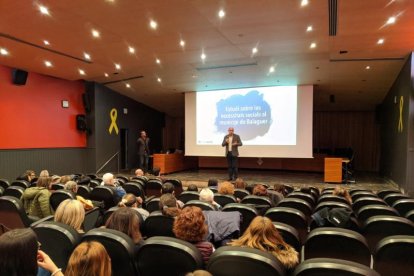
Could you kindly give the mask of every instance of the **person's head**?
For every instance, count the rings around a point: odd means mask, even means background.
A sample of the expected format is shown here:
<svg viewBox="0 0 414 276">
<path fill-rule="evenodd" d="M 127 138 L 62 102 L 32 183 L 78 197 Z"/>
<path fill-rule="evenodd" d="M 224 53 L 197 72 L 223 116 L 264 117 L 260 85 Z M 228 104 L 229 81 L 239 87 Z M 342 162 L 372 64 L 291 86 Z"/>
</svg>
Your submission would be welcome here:
<svg viewBox="0 0 414 276">
<path fill-rule="evenodd" d="M 60 182 L 61 178 L 61 177 L 57 175 L 53 175 L 51 178 L 51 184 L 53 184 L 62 183 Z"/>
<path fill-rule="evenodd" d="M 178 238 L 186 241 L 195 243 L 196 242 L 203 241 L 206 237 L 208 231 L 208 227 L 205 223 L 205 218 L 202 211 L 199 207 L 189 206 L 184 208 L 181 212 L 176 218 L 174 222 L 173 229 L 174 234 Z"/>
<path fill-rule="evenodd" d="M 72 192 L 76 194 L 78 189 L 78 184 L 74 181 L 67 181 L 65 185 L 64 184 L 64 189 Z"/>
<path fill-rule="evenodd" d="M 118 204 L 119 207 L 138 207 L 142 202 L 139 202 L 140 197 L 136 197 L 134 194 L 130 193 L 128 193 L 122 197 L 122 199 Z M 140 200 L 142 201 L 142 199 Z"/>
<path fill-rule="evenodd" d="M 136 243 L 142 240 L 142 237 L 139 229 L 140 227 L 140 222 L 136 211 L 130 208 L 120 208 L 114 211 L 105 224 L 105 227 L 111 229 L 119 231 L 124 233 L 130 237 Z"/>
<path fill-rule="evenodd" d="M 164 194 L 160 197 L 159 206 L 160 209 L 163 214 L 168 216 L 173 217 L 177 216 L 180 211 L 180 210 L 177 206 L 177 201 L 174 195 L 173 194 L 167 193 L 168 194 Z"/>
<path fill-rule="evenodd" d="M 174 194 L 175 187 L 172 183 L 168 182 L 167 182 L 163 184 L 161 190 L 161 194 L 164 194 L 169 193 Z"/>
<path fill-rule="evenodd" d="M 208 187 L 217 187 L 218 185 L 218 180 L 216 179 L 210 178 L 208 181 Z"/>
<path fill-rule="evenodd" d="M 140 137 L 144 139 L 146 139 L 147 135 L 146 136 L 146 131 L 142 130 L 140 133 Z"/>
<path fill-rule="evenodd" d="M 103 245 L 98 242 L 94 241 L 85 241 L 78 245 L 72 253 L 68 262 L 67 268 L 65 272 L 65 276 L 87 276 L 92 275 L 107 276 L 111 276 L 111 260 L 108 254 Z"/>
<path fill-rule="evenodd" d="M 229 127 L 228 129 L 228 133 L 231 137 L 234 133 L 234 128 L 233 127 Z"/>
<path fill-rule="evenodd" d="M 39 175 L 39 177 L 49 177 L 49 173 L 48 170 L 42 170 Z"/>
<path fill-rule="evenodd" d="M 135 170 L 135 176 L 144 176 L 144 173 L 142 169 L 139 168 Z"/>
<path fill-rule="evenodd" d="M 312 194 L 311 189 L 309 186 L 304 186 L 300 188 L 300 192 L 308 194 L 312 195 L 310 194 Z"/>
<path fill-rule="evenodd" d="M 160 176 L 160 171 L 162 170 L 158 167 L 154 167 L 152 170 L 152 172 L 154 176 Z"/>
<path fill-rule="evenodd" d="M 39 177 L 36 184 L 38 188 L 39 187 L 43 187 L 49 189 L 51 184 L 51 178 L 49 177 Z"/>
<path fill-rule="evenodd" d="M 254 186 L 252 194 L 258 196 L 266 196 L 267 194 L 267 190 L 265 186 L 260 184 L 258 184 Z"/>
<path fill-rule="evenodd" d="M 345 188 L 338 186 L 336 186 L 332 194 L 335 195 L 345 198 L 347 200 L 349 204 L 352 204 L 352 198 L 349 193 Z"/>
<path fill-rule="evenodd" d="M 199 200 L 204 201 L 209 203 L 213 203 L 214 201 L 214 195 L 213 191 L 208 188 L 203 188 L 200 192 L 199 196 Z"/>
<path fill-rule="evenodd" d="M 219 185 L 218 193 L 225 195 L 234 195 L 234 188 L 233 184 L 227 181 L 223 182 Z"/>
<path fill-rule="evenodd" d="M 27 179 L 28 182 L 29 180 L 29 182 L 36 177 L 35 171 L 31 170 L 26 170 L 25 174 Z"/>
<path fill-rule="evenodd" d="M 184 275 L 187 276 L 214 276 L 211 273 L 205 270 L 196 270 L 192 272 L 188 272 L 187 274 Z"/>
<path fill-rule="evenodd" d="M 105 173 L 102 178 L 104 185 L 110 185 L 114 186 L 115 184 L 115 179 L 113 174 L 111 173 Z"/>
<path fill-rule="evenodd" d="M 285 189 L 284 185 L 279 183 L 275 183 L 273 186 L 274 190 L 275 191 L 280 193 L 284 195 L 285 195 Z"/>
<path fill-rule="evenodd" d="M 60 203 L 55 213 L 54 217 L 54 221 L 66 224 L 78 231 L 82 231 L 82 225 L 84 221 L 85 217 L 85 211 L 82 203 L 75 199 L 66 199 Z"/>
<path fill-rule="evenodd" d="M 235 188 L 240 189 L 244 189 L 246 188 L 246 184 L 242 178 L 237 178 L 235 181 L 234 186 Z"/>
<path fill-rule="evenodd" d="M 193 184 L 189 184 L 187 188 L 187 191 L 193 191 L 198 192 L 198 188 L 197 185 Z"/>
<path fill-rule="evenodd" d="M 37 261 L 37 252 L 39 247 L 35 232 L 30 228 L 25 228 L 23 229 L 15 229 L 7 232 L 0 236 L 0 270 L 2 275 L 37 275 L 38 266 Z"/>
<path fill-rule="evenodd" d="M 60 179 L 60 183 L 64 184 L 68 183 L 67 182 L 72 180 L 72 177 L 69 175 L 63 175 Z"/>
</svg>

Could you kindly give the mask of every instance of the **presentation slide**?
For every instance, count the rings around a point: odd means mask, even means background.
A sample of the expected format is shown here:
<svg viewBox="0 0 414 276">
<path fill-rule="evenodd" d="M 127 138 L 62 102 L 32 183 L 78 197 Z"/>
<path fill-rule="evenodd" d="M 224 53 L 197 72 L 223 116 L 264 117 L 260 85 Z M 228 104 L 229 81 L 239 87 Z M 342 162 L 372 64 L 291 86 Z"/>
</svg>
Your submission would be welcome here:
<svg viewBox="0 0 414 276">
<path fill-rule="evenodd" d="M 312 124 L 313 102 L 313 86 L 275 86 L 271 87 L 259 87 L 193 92 L 185 94 L 185 154 L 191 156 L 224 156 L 224 149 L 221 145 L 224 137 L 228 132 L 228 127 L 233 127 L 236 134 L 240 135 L 244 146 L 238 148 L 241 157 L 277 157 L 312 158 Z"/>
</svg>

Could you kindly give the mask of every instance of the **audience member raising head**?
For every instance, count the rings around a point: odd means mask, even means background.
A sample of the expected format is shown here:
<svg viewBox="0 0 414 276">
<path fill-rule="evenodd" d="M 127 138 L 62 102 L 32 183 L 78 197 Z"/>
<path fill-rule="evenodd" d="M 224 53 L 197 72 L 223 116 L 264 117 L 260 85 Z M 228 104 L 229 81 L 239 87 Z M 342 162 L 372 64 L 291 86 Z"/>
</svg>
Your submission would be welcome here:
<svg viewBox="0 0 414 276">
<path fill-rule="evenodd" d="M 85 211 L 83 206 L 78 200 L 72 199 L 67 199 L 62 202 L 59 205 L 54 216 L 54 221 L 62 223 L 69 225 L 80 233 L 83 233 L 82 225 L 84 221 L 85 217 Z"/>
<path fill-rule="evenodd" d="M 68 262 L 68 265 L 64 275 L 69 276 L 111 276 L 112 269 L 111 266 L 111 260 L 108 254 L 103 245 L 95 241 L 87 241 L 78 245 L 73 252 Z"/>
<path fill-rule="evenodd" d="M 78 185 L 76 182 L 72 181 L 67 181 L 64 187 L 64 189 L 69 191 L 73 193 L 75 195 L 77 200 L 81 203 L 82 203 L 84 209 L 86 210 L 90 210 L 94 208 L 92 201 L 86 199 L 79 195 L 77 195 Z"/>
<path fill-rule="evenodd" d="M 120 208 L 114 211 L 105 224 L 105 227 L 111 229 L 119 231 L 124 233 L 130 237 L 136 245 L 140 245 L 142 242 L 142 237 L 139 229 L 140 227 L 140 222 L 138 217 L 135 211 L 129 208 Z"/>
<path fill-rule="evenodd" d="M 140 213 L 144 221 L 149 215 L 149 212 L 141 207 L 142 203 L 143 202 L 141 197 L 137 197 L 133 194 L 129 193 L 125 195 L 119 203 L 118 206 L 120 207 L 124 207 L 133 208 Z"/>
<path fill-rule="evenodd" d="M 0 269 L 1 275 L 30 276 L 34 276 L 38 274 L 38 266 L 56 276 L 61 276 L 63 275 L 48 255 L 39 249 L 39 244 L 37 240 L 36 235 L 31 228 L 27 228 L 23 229 L 15 229 L 5 233 L 0 236 Z"/>
<path fill-rule="evenodd" d="M 221 210 L 221 206 L 217 203 L 214 200 L 214 195 L 213 191 L 208 188 L 203 188 L 200 192 L 199 196 L 199 200 L 206 202 L 212 205 L 215 209 L 216 211 Z"/>
<path fill-rule="evenodd" d="M 37 186 L 35 187 L 27 188 L 24 192 L 22 198 L 22 202 L 26 212 L 27 213 L 32 216 L 43 218 L 53 214 L 49 201 L 51 193 L 49 190 L 51 181 L 51 178 L 47 177 L 40 177 L 37 182 Z"/>
<path fill-rule="evenodd" d="M 204 262 L 207 263 L 211 254 L 214 250 L 213 245 L 209 242 L 206 241 L 208 230 L 207 224 L 205 222 L 205 218 L 202 211 L 199 207 L 189 206 L 184 208 L 181 212 L 176 218 L 173 227 L 173 231 L 176 237 L 194 244 L 200 251 L 203 257 Z"/>
<path fill-rule="evenodd" d="M 255 248 L 272 254 L 288 269 L 295 267 L 298 263 L 298 254 L 295 249 L 286 243 L 284 241 L 280 234 L 269 218 L 260 216 L 258 216 L 253 219 L 251 223 L 244 233 L 240 238 L 229 243 L 229 245 L 246 247 Z"/>
<path fill-rule="evenodd" d="M 162 213 L 166 216 L 172 217 L 176 217 L 180 212 L 181 211 L 178 207 L 176 198 L 172 194 L 168 193 L 167 194 L 163 194 L 160 198 L 159 205 L 159 207 Z"/>
<path fill-rule="evenodd" d="M 335 195 L 345 198 L 348 201 L 349 205 L 352 205 L 352 199 L 349 193 L 345 188 L 338 186 L 336 186 L 332 194 Z"/>
</svg>

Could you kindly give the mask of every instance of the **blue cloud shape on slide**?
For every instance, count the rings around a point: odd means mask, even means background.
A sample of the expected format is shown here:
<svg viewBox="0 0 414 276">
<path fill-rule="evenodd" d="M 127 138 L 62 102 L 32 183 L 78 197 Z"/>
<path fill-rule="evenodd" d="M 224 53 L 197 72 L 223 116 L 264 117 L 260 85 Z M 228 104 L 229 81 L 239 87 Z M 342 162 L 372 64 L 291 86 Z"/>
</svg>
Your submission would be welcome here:
<svg viewBox="0 0 414 276">
<path fill-rule="evenodd" d="M 244 95 L 234 95 L 220 101 L 216 104 L 217 112 L 217 116 L 215 122 L 216 127 L 219 132 L 226 133 L 229 127 L 235 127 L 235 133 L 240 135 L 242 140 L 251 140 L 257 137 L 266 135 L 272 123 L 271 110 L 270 105 L 263 99 L 263 95 L 257 90 L 253 90 Z"/>
</svg>

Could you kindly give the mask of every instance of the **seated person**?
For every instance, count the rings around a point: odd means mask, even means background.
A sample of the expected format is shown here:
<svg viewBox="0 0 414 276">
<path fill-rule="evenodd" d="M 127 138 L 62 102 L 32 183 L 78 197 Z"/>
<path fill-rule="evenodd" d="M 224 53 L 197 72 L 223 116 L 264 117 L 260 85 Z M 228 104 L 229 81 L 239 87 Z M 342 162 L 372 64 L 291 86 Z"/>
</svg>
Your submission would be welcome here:
<svg viewBox="0 0 414 276">
<path fill-rule="evenodd" d="M 176 217 L 173 228 L 173 232 L 177 238 L 187 241 L 195 245 L 200 251 L 203 257 L 204 262 L 206 265 L 210 257 L 214 250 L 213 244 L 207 241 L 206 241 L 208 230 L 202 210 L 198 207 L 192 206 L 188 206 L 183 209 L 180 214 Z"/>
<path fill-rule="evenodd" d="M 135 176 L 139 177 L 140 176 L 144 176 L 144 173 L 142 169 L 138 168 L 139 169 L 135 170 Z"/>
<path fill-rule="evenodd" d="M 42 170 L 39 175 L 39 177 L 50 177 L 48 170 Z"/>
<path fill-rule="evenodd" d="M 208 203 L 212 205 L 216 211 L 218 211 L 222 209 L 222 208 L 219 204 L 214 201 L 214 195 L 213 191 L 208 188 L 204 188 L 200 191 L 199 200 L 200 200 Z"/>
<path fill-rule="evenodd" d="M 338 196 L 345 198 L 349 205 L 352 206 L 352 199 L 349 193 L 345 188 L 338 186 L 336 186 L 332 194 Z"/>
<path fill-rule="evenodd" d="M 159 207 L 163 215 L 171 217 L 175 217 L 179 214 L 181 210 L 178 205 L 177 202 L 176 198 L 172 194 L 168 193 L 167 194 L 163 194 L 160 198 L 159 205 Z"/>
<path fill-rule="evenodd" d="M 115 202 L 118 203 L 126 193 L 126 191 L 120 186 L 118 186 L 118 183 L 114 177 L 114 175 L 110 173 L 105 173 L 102 178 L 102 185 L 103 185 L 110 188 L 112 190 L 113 190 L 115 198 Z"/>
<path fill-rule="evenodd" d="M 168 193 L 170 193 L 175 196 L 175 186 L 171 183 L 167 182 L 163 184 L 161 190 L 161 195 Z M 178 200 L 177 201 L 178 206 L 180 209 L 183 208 L 184 204 L 182 201 Z"/>
<path fill-rule="evenodd" d="M 218 180 L 213 178 L 210 178 L 208 181 L 208 187 L 217 187 L 218 185 Z"/>
<path fill-rule="evenodd" d="M 60 180 L 60 183 L 65 184 L 69 181 L 72 181 L 72 177 L 69 175 L 63 175 Z"/>
<path fill-rule="evenodd" d="M 275 185 L 274 183 L 274 189 L 272 190 L 267 190 L 267 192 L 269 195 L 274 206 L 276 206 L 280 201 L 284 199 L 284 194 L 283 192 L 285 189 L 283 184 L 280 184 L 276 183 Z"/>
<path fill-rule="evenodd" d="M 260 184 L 256 184 L 253 189 L 252 194 L 256 196 L 261 196 L 269 198 L 271 201 L 271 203 L 272 207 L 277 206 L 278 200 L 277 202 L 277 198 L 269 194 L 267 189 L 264 185 Z"/>
<path fill-rule="evenodd" d="M 235 189 L 233 184 L 227 181 L 223 182 L 219 185 L 218 193 L 224 195 L 230 195 L 234 197 L 234 193 Z M 237 198 L 237 202 L 240 202 L 240 200 L 241 199 Z"/>
<path fill-rule="evenodd" d="M 276 257 L 284 266 L 287 269 L 292 269 L 299 263 L 298 252 L 284 241 L 280 234 L 269 218 L 261 216 L 256 216 L 244 233 L 240 238 L 232 241 L 228 245 L 234 246 L 238 246 L 254 248 L 270 253 Z"/>
<path fill-rule="evenodd" d="M 36 178 L 36 175 L 34 171 L 32 170 L 26 170 L 26 172 L 15 179 L 18 180 L 24 180 L 30 183 Z"/>
<path fill-rule="evenodd" d="M 141 197 L 137 197 L 133 194 L 130 193 L 126 194 L 118 204 L 118 207 L 126 207 L 133 208 L 141 214 L 143 220 L 144 220 L 149 216 L 149 212 L 146 210 L 142 208 L 142 203 L 143 201 Z"/>
<path fill-rule="evenodd" d="M 111 260 L 104 246 L 98 242 L 94 241 L 85 241 L 80 244 L 76 247 L 72 253 L 67 266 L 65 273 L 66 276 L 89 276 L 93 275 L 106 276 L 111 276 L 112 269 L 111 264 Z"/>
<path fill-rule="evenodd" d="M 27 188 L 24 192 L 22 196 L 22 202 L 26 212 L 31 216 L 34 216 L 39 218 L 43 218 L 52 215 L 53 213 L 52 209 L 49 202 L 50 197 L 51 193 L 50 189 L 51 177 L 39 177 L 37 182 L 36 187 Z"/>
<path fill-rule="evenodd" d="M 189 184 L 187 188 L 187 191 L 193 191 L 198 192 L 198 188 L 196 184 Z"/>
<path fill-rule="evenodd" d="M 238 179 L 237 177 L 234 183 L 235 188 L 238 189 L 246 189 L 246 184 L 243 179 L 238 177 Z"/>
<path fill-rule="evenodd" d="M 82 203 L 77 200 L 71 199 L 66 199 L 60 203 L 55 213 L 54 217 L 54 221 L 58 222 L 63 223 L 70 226 L 80 233 L 84 233 L 84 230 L 82 229 L 85 216 L 85 211 L 83 207 Z"/>
<path fill-rule="evenodd" d="M 72 181 L 67 181 L 64 187 L 64 189 L 69 191 L 73 193 L 78 201 L 81 202 L 85 210 L 90 210 L 94 208 L 93 204 L 91 200 L 84 199 L 82 196 L 78 195 L 77 196 L 78 185 L 76 182 Z"/>
</svg>

